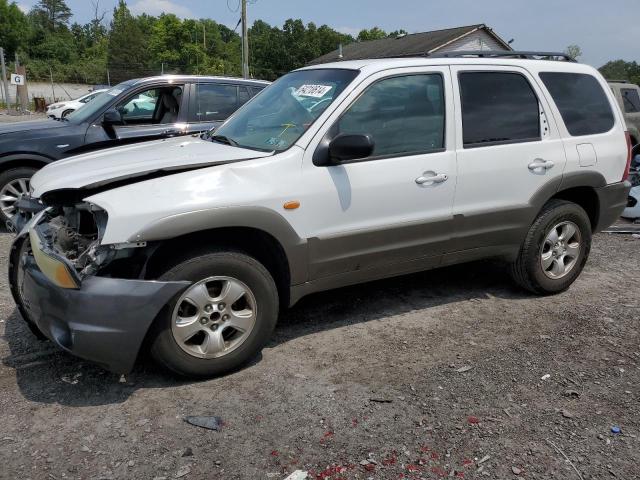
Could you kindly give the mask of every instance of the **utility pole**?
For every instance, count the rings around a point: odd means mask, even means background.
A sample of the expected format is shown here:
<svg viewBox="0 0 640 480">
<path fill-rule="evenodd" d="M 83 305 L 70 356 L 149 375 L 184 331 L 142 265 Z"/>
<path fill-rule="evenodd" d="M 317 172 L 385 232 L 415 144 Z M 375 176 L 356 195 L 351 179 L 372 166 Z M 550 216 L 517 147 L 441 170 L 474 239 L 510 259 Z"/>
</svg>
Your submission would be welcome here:
<svg viewBox="0 0 640 480">
<path fill-rule="evenodd" d="M 56 102 L 55 92 L 54 85 L 52 70 L 51 66 L 49 69 L 50 71 L 50 77 L 52 92 L 53 98 L 52 96 L 53 102 Z"/>
<path fill-rule="evenodd" d="M 0 59 L 1 71 L 4 89 L 4 97 L 6 104 L 6 108 L 8 112 L 10 103 L 10 97 L 8 85 L 7 81 L 5 61 L 4 55 L 4 51 L 2 47 L 0 47 Z"/>
<path fill-rule="evenodd" d="M 243 78 L 249 78 L 249 54 L 248 35 L 247 12 L 247 0 L 241 0 L 242 4 L 242 66 L 242 70 Z"/>
<path fill-rule="evenodd" d="M 27 109 L 28 103 L 28 94 L 26 82 L 26 67 L 20 65 L 17 52 L 15 54 L 15 74 L 22 75 L 25 79 L 25 85 L 16 85 L 16 98 L 20 100 L 21 108 L 23 112 Z"/>
</svg>

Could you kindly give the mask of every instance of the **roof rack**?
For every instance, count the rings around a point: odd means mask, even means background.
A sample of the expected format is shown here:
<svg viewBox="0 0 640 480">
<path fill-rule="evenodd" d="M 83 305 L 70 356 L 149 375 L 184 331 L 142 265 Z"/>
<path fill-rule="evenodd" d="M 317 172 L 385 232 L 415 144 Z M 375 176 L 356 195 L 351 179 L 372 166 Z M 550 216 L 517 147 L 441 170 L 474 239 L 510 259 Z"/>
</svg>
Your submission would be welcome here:
<svg viewBox="0 0 640 480">
<path fill-rule="evenodd" d="M 617 83 L 628 84 L 632 83 L 628 80 L 612 79 L 605 79 L 610 83 Z"/>
<path fill-rule="evenodd" d="M 486 51 L 466 51 L 438 52 L 428 55 L 429 57 L 440 58 L 464 58 L 468 57 L 489 58 L 514 58 L 534 60 L 552 60 L 572 62 L 577 62 L 574 58 L 565 53 L 555 52 L 518 51 L 510 51 L 488 50 Z"/>
</svg>

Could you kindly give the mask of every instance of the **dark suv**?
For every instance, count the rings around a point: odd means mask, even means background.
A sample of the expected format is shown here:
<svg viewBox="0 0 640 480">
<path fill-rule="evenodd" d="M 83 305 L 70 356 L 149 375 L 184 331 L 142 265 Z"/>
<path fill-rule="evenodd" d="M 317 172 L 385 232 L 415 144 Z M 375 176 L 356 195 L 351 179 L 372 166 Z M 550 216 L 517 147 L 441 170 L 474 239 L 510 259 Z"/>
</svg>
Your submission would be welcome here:
<svg viewBox="0 0 640 480">
<path fill-rule="evenodd" d="M 112 88 L 84 107 L 72 113 L 60 121 L 53 120 L 33 121 L 0 125 L 0 219 L 3 223 L 15 212 L 15 203 L 20 195 L 28 191 L 30 178 L 38 169 L 55 160 L 85 152 L 129 143 L 195 133 L 211 129 L 223 121 L 238 108 L 268 85 L 268 82 L 218 77 L 180 76 L 161 76 L 127 81 Z"/>
</svg>

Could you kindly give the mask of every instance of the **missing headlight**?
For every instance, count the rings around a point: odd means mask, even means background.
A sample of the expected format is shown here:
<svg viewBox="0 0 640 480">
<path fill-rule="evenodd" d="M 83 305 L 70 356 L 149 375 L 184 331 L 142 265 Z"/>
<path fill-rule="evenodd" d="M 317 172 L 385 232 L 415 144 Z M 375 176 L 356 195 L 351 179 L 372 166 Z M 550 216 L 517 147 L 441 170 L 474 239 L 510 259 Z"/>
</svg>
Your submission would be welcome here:
<svg viewBox="0 0 640 480">
<path fill-rule="evenodd" d="M 80 203 L 73 206 L 52 207 L 46 213 L 47 220 L 38 227 L 42 232 L 52 250 L 66 259 L 81 277 L 94 274 L 104 265 L 108 263 L 115 255 L 111 248 L 101 246 L 100 242 L 104 234 L 107 220 L 107 215 L 105 211 L 93 205 L 86 203 Z"/>
</svg>

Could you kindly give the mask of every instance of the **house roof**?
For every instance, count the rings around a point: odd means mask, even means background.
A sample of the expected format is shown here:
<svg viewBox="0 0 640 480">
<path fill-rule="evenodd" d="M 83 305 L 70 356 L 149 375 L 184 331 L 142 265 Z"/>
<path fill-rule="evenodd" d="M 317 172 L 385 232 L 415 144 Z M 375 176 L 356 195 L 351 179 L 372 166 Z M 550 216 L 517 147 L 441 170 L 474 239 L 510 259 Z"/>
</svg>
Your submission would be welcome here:
<svg viewBox="0 0 640 480">
<path fill-rule="evenodd" d="M 484 24 L 472 25 L 441 30 L 411 34 L 395 38 L 389 38 L 360 42 L 356 42 L 343 46 L 343 57 L 340 58 L 338 49 L 317 58 L 308 63 L 312 65 L 341 60 L 355 60 L 369 58 L 378 58 L 423 56 L 433 52 L 460 38 L 479 30 L 483 30 L 494 38 L 508 50 L 512 50 L 508 44 Z"/>
</svg>

